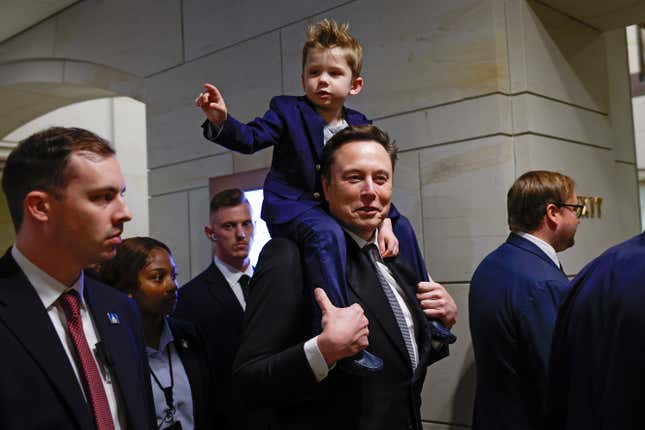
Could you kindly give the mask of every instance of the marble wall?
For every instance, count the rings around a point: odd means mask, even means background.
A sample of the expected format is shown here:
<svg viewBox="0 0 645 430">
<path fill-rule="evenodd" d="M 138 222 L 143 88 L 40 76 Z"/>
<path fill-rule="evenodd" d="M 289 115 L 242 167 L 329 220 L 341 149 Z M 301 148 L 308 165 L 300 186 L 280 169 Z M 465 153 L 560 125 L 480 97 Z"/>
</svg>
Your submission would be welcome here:
<svg viewBox="0 0 645 430">
<path fill-rule="evenodd" d="M 263 113 L 272 94 L 300 94 L 300 53 L 306 23 L 326 17 L 349 22 L 351 30 L 365 47 L 364 91 L 347 104 L 366 113 L 398 140 L 402 153 L 395 175 L 395 202 L 412 221 L 433 277 L 447 286 L 461 308 L 456 330 L 459 338 L 450 358 L 432 366 L 424 391 L 423 417 L 427 429 L 463 428 L 470 425 L 475 380 L 468 326 L 467 298 L 470 278 L 479 261 L 507 237 L 505 195 L 515 178 L 528 169 L 556 169 L 576 179 L 579 194 L 603 196 L 603 219 L 584 219 L 580 226 L 576 246 L 561 256 L 570 275 L 604 249 L 640 231 L 638 197 L 630 103 L 625 38 L 619 30 L 605 33 L 536 2 L 524 0 L 401 0 L 395 3 L 385 0 L 262 1 L 250 0 L 241 3 L 176 0 L 130 2 L 115 0 L 111 2 L 81 2 L 0 45 L 0 62 L 36 57 L 70 58 L 104 64 L 144 78 L 147 121 L 151 234 L 171 244 L 184 282 L 207 266 L 211 249 L 200 231 L 207 220 L 208 178 L 266 166 L 270 163 L 270 149 L 251 156 L 233 154 L 202 139 L 200 132 L 201 112 L 191 104 L 205 81 L 218 84 L 233 115 L 245 121 Z"/>
</svg>

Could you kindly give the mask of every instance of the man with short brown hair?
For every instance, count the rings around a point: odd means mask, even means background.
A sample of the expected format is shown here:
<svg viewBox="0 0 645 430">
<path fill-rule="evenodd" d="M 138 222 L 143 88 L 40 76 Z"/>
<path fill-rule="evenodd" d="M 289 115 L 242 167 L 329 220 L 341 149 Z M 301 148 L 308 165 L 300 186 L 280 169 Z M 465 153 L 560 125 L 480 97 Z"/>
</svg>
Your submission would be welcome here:
<svg viewBox="0 0 645 430">
<path fill-rule="evenodd" d="M 300 249 L 295 242 L 280 238 L 271 240 L 263 249 L 253 280 L 253 294 L 247 313 L 242 343 L 236 359 L 235 374 L 248 408 L 270 406 L 275 416 L 275 429 L 392 430 L 421 430 L 421 392 L 429 364 L 448 356 L 448 346 L 434 341 L 424 312 L 451 327 L 456 322 L 456 304 L 441 284 L 420 281 L 401 256 L 383 259 L 376 244 L 379 227 L 390 210 L 396 149 L 387 135 L 374 126 L 351 126 L 337 133 L 323 148 L 322 187 L 331 215 L 343 228 L 347 258 L 348 307 L 336 308 L 321 288 L 315 290 L 317 304 L 311 300 L 311 286 L 307 285 Z M 352 356 L 366 348 L 384 360 L 383 369 L 375 373 L 356 375 L 337 365 L 340 360 Z M 314 305 L 321 307 L 323 332 L 316 336 L 313 328 Z"/>
<path fill-rule="evenodd" d="M 179 297 L 175 314 L 179 318 L 193 322 L 204 336 L 210 363 L 215 377 L 217 397 L 212 406 L 217 412 L 217 428 L 223 430 L 233 429 L 240 430 L 248 429 L 261 430 L 264 424 L 260 419 L 240 410 L 234 402 L 232 393 L 234 389 L 231 380 L 233 360 L 239 346 L 244 314 L 249 291 L 249 281 L 254 269 L 250 263 L 249 254 L 253 242 L 254 226 L 250 205 L 241 189 L 227 189 L 218 193 L 211 199 L 209 224 L 204 227 L 204 234 L 211 241 L 214 255 L 208 267 L 202 272 L 179 289 Z"/>
<path fill-rule="evenodd" d="M 2 181 L 16 232 L 16 242 L 0 260 L 0 411 L 0 428 L 10 430 L 43 428 L 112 430 L 125 428 L 140 430 L 155 428 L 154 411 L 140 317 L 135 303 L 119 292 L 84 275 L 83 268 L 114 257 L 124 223 L 130 220 L 131 214 L 123 198 L 125 183 L 113 150 L 104 139 L 84 129 L 54 127 L 31 136 L 19 143 L 6 160 Z"/>
<path fill-rule="evenodd" d="M 575 232 L 584 208 L 578 201 L 573 180 L 557 172 L 543 171 L 531 171 L 520 176 L 509 190 L 507 197 L 508 222 L 511 232 L 506 242 L 486 257 L 476 269 L 471 282 L 469 298 L 470 325 L 477 372 L 477 387 L 473 425 L 473 429 L 538 429 L 543 412 L 547 367 L 553 330 L 559 305 L 569 290 L 568 280 L 561 267 L 557 254 L 573 245 Z"/>
</svg>

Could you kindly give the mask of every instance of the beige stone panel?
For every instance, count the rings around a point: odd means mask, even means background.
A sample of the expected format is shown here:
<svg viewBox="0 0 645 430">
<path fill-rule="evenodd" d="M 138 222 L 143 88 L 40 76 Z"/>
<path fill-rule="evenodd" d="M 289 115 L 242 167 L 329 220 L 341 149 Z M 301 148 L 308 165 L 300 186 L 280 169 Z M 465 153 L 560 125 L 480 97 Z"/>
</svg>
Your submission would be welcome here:
<svg viewBox="0 0 645 430">
<path fill-rule="evenodd" d="M 639 169 L 645 169 L 645 96 L 641 96 L 632 98 L 633 119 L 634 125 L 634 133 L 636 156 L 637 164 Z"/>
<path fill-rule="evenodd" d="M 9 210 L 8 206 L 4 192 L 0 188 L 0 246 L 5 250 L 14 243 L 15 239 L 15 233 Z"/>
<path fill-rule="evenodd" d="M 111 138 L 115 144 L 120 160 L 122 170 L 124 174 L 143 175 L 147 175 L 146 145 L 145 104 L 129 98 L 123 97 L 109 99 L 112 105 L 109 116 L 114 124 L 112 130 L 114 134 Z"/>
<path fill-rule="evenodd" d="M 54 56 L 54 47 L 56 24 L 56 18 L 50 18 L 41 22 L 37 25 L 5 41 L 0 44 L 0 62 L 6 62 L 24 59 L 47 58 Z"/>
<path fill-rule="evenodd" d="M 350 31 L 363 45 L 365 87 L 361 94 L 348 100 L 348 105 L 357 108 L 371 118 L 375 118 L 427 107 L 474 96 L 508 90 L 506 46 L 502 3 L 494 0 L 425 1 L 404 0 L 397 2 L 382 0 L 358 0 L 323 15 L 330 18 L 351 23 Z M 282 30 L 285 93 L 300 94 L 301 56 L 305 22 L 299 22 Z M 311 20 L 317 20 L 324 16 L 320 14 Z"/>
<path fill-rule="evenodd" d="M 506 222 L 506 193 L 515 178 L 513 139 L 503 136 L 496 136 L 488 138 L 428 148 L 420 152 L 421 186 L 424 223 L 425 256 L 434 279 L 443 282 L 464 282 L 469 281 L 475 268 L 486 255 L 502 243 L 508 233 Z"/>
<path fill-rule="evenodd" d="M 21 85 L 0 87 L 0 100 L 9 100 L 10 102 L 0 104 L 0 136 L 7 135 L 31 120 L 68 104 L 83 101 L 89 98 L 74 91 L 78 88 L 64 85 L 59 85 L 52 88 L 52 83 Z M 103 93 L 103 98 L 111 94 Z M 101 97 L 97 93 L 95 97 Z"/>
<path fill-rule="evenodd" d="M 610 117 L 614 138 L 613 146 L 616 160 L 632 163 L 636 163 L 634 133 L 634 119 L 631 101 L 631 86 L 626 48 L 626 37 L 624 29 L 609 30 L 603 34 L 606 43 L 609 93 L 609 107 Z"/>
<path fill-rule="evenodd" d="M 542 95 L 603 112 L 608 112 L 606 50 L 602 33 L 579 22 L 559 12 L 533 1 L 527 2 L 521 1 L 522 9 L 522 34 L 509 33 L 509 39 L 517 37 L 523 40 L 526 52 L 524 54 L 526 62 L 527 90 Z"/>
<path fill-rule="evenodd" d="M 7 140 L 18 142 L 37 132 L 49 127 L 56 126 L 70 127 L 75 126 L 87 129 L 111 141 L 113 140 L 112 114 L 112 108 L 111 99 L 101 99 L 72 104 L 52 111 L 36 118 L 6 136 Z"/>
<path fill-rule="evenodd" d="M 148 179 L 146 143 L 145 105 L 135 100 L 123 97 L 109 99 L 111 106 L 109 117 L 111 119 L 113 135 L 112 140 L 117 150 L 117 154 L 127 186 L 125 197 L 132 213 L 132 220 L 126 226 L 126 233 L 132 235 L 147 236 L 149 232 Z"/>
<path fill-rule="evenodd" d="M 150 231 L 149 216 L 149 204 L 147 176 L 143 175 L 123 175 L 126 182 L 126 192 L 124 198 L 130 210 L 132 218 L 129 222 L 125 224 L 124 233 L 124 237 L 141 236 L 148 236 Z"/>
<path fill-rule="evenodd" d="M 475 387 L 475 368 L 468 319 L 468 296 L 469 286 L 464 284 L 446 286 L 447 290 L 456 302 L 459 310 L 457 324 L 451 329 L 458 338 L 457 342 L 450 347 L 450 355 L 429 367 L 422 394 L 422 419 L 429 421 L 436 421 L 463 426 L 471 424 Z"/>
<path fill-rule="evenodd" d="M 100 89 L 111 92 L 116 95 L 130 97 L 143 102 L 144 94 L 144 82 L 143 78 L 130 74 L 114 68 L 86 62 L 70 61 L 65 61 L 64 66 L 64 80 L 66 83 Z"/>
<path fill-rule="evenodd" d="M 408 218 L 415 231 L 419 247 L 423 251 L 423 221 L 422 217 L 419 175 L 419 158 L 418 151 L 399 154 L 398 160 L 395 167 L 393 182 L 393 191 L 392 200 L 399 212 Z"/>
<path fill-rule="evenodd" d="M 208 187 L 192 190 L 188 193 L 189 207 L 189 225 L 191 265 L 190 270 L 190 278 L 193 278 L 206 269 L 212 260 L 212 254 L 211 243 L 204 234 L 204 228 L 209 222 L 209 192 Z"/>
<path fill-rule="evenodd" d="M 638 49 L 639 51 L 638 42 L 638 28 L 635 24 L 625 29 L 627 42 L 627 52 L 629 67 L 629 74 L 638 73 L 640 69 L 639 56 Z"/>
<path fill-rule="evenodd" d="M 159 196 L 150 198 L 150 236 L 163 242 L 171 249 L 179 273 L 178 278 L 179 285 L 182 285 L 190 279 L 190 256 L 189 229 L 189 218 L 188 195 L 187 191 Z"/>
<path fill-rule="evenodd" d="M 524 94 L 512 97 L 512 115 L 515 134 L 530 133 L 540 134 L 608 148 L 613 146 L 613 134 L 611 124 L 607 115 L 583 109 L 556 101 L 528 94 Z"/>
<path fill-rule="evenodd" d="M 194 105 L 194 100 L 203 88 L 203 83 L 210 82 L 217 86 L 225 99 L 229 113 L 242 121 L 248 121 L 257 116 L 262 116 L 267 109 L 272 96 L 278 95 L 281 91 L 279 48 L 278 33 L 272 33 L 190 63 L 145 80 L 148 122 L 149 166 L 153 167 L 223 152 L 224 148 L 210 142 L 203 138 L 201 124 L 205 118 L 201 110 Z"/>
<path fill-rule="evenodd" d="M 645 185 L 643 182 L 639 182 L 638 186 L 639 190 L 640 202 L 645 202 Z M 645 227 L 645 211 L 644 211 L 642 206 L 640 207 L 641 213 L 641 225 L 640 223 L 641 232 Z"/>
<path fill-rule="evenodd" d="M 569 275 L 575 274 L 588 262 L 610 246 L 638 233 L 640 229 L 636 172 L 634 165 L 614 162 L 612 151 L 535 136 L 520 136 L 516 141 L 517 176 L 529 170 L 541 169 L 558 171 L 568 175 L 576 181 L 576 190 L 578 195 L 587 196 L 598 196 L 602 198 L 602 218 L 582 218 L 575 237 L 576 245 L 560 254 L 562 263 Z"/>
<path fill-rule="evenodd" d="M 619 28 L 623 28 L 631 24 L 645 22 L 645 5 L 643 2 L 631 0 L 615 0 L 611 1 L 595 0 L 581 2 L 566 0 L 541 0 L 546 4 L 580 20 L 594 27 L 604 30 L 609 30 Z"/>
<path fill-rule="evenodd" d="M 343 0 L 279 0 L 270 2 L 259 0 L 246 0 L 234 2 L 219 2 L 215 5 L 212 1 L 204 0 L 183 1 L 184 30 L 186 59 L 190 60 L 257 36 L 345 3 Z"/>
<path fill-rule="evenodd" d="M 464 428 L 466 427 L 457 425 L 458 426 L 453 426 L 441 423 L 426 422 L 422 422 L 422 426 L 423 430 L 464 430 Z"/>
<path fill-rule="evenodd" d="M 55 84 L 64 82 L 64 62 L 56 60 L 35 60 L 27 63 L 19 62 L 3 64 L 0 70 L 0 83 L 4 86 L 18 85 L 24 83 L 42 83 Z"/>
<path fill-rule="evenodd" d="M 396 140 L 401 150 L 406 150 L 425 147 L 463 140 L 475 139 L 498 134 L 512 134 L 511 97 L 499 94 L 489 95 L 420 111 L 393 116 L 376 121 L 376 125 L 384 129 Z"/>
<path fill-rule="evenodd" d="M 153 196 L 160 194 L 208 186 L 208 181 L 209 177 L 232 174 L 232 157 L 230 152 L 213 156 L 201 158 L 195 160 L 179 163 L 157 168 L 153 168 L 149 170 L 149 185 L 150 195 Z"/>
<path fill-rule="evenodd" d="M 232 153 L 233 161 L 233 170 L 235 173 L 245 171 L 268 167 L 271 165 L 273 152 L 273 148 L 267 148 L 253 154 Z"/>
<path fill-rule="evenodd" d="M 525 41 L 524 34 L 523 9 L 526 7 L 525 0 L 504 1 L 505 13 L 505 25 L 508 55 L 509 85 L 510 93 L 514 94 L 528 90 L 527 62 L 527 47 Z"/>
<path fill-rule="evenodd" d="M 80 2 L 56 16 L 55 56 L 64 58 L 85 60 L 110 66 L 143 77 L 177 65 L 182 62 L 181 2 L 174 0 L 148 0 L 138 1 L 115 0 L 107 2 Z"/>
</svg>

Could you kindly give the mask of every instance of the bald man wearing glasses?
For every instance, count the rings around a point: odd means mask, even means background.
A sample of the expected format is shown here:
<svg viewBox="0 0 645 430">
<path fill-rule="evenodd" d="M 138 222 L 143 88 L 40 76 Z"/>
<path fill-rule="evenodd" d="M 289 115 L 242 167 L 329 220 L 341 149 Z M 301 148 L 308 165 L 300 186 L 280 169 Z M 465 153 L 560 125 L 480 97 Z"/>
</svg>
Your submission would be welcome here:
<svg viewBox="0 0 645 430">
<path fill-rule="evenodd" d="M 473 424 L 473 429 L 510 429 L 517 430 L 541 428 L 548 363 L 557 310 L 569 291 L 569 282 L 556 254 L 573 246 L 575 233 L 585 207 L 579 204 L 573 179 L 556 172 L 542 171 L 530 171 L 519 177 L 507 193 L 508 222 L 511 232 L 505 243 L 488 255 L 477 268 L 471 282 L 469 298 L 470 325 L 477 372 L 477 386 Z"/>
</svg>

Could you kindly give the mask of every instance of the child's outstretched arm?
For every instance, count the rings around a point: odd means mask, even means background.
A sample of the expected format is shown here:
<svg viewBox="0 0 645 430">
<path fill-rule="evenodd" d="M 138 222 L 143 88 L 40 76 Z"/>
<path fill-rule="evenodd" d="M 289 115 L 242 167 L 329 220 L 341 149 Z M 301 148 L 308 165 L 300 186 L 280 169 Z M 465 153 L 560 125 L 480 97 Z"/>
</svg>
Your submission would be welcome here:
<svg viewBox="0 0 645 430">
<path fill-rule="evenodd" d="M 378 231 L 378 244 L 381 255 L 383 258 L 392 257 L 398 255 L 399 249 L 399 242 L 393 232 L 392 223 L 390 218 L 385 218 L 382 223 Z"/>
<path fill-rule="evenodd" d="M 200 107 L 210 122 L 217 126 L 221 126 L 227 118 L 227 108 L 224 99 L 218 89 L 211 84 L 207 83 L 204 85 L 205 91 L 201 93 L 195 100 L 195 104 Z"/>
</svg>

